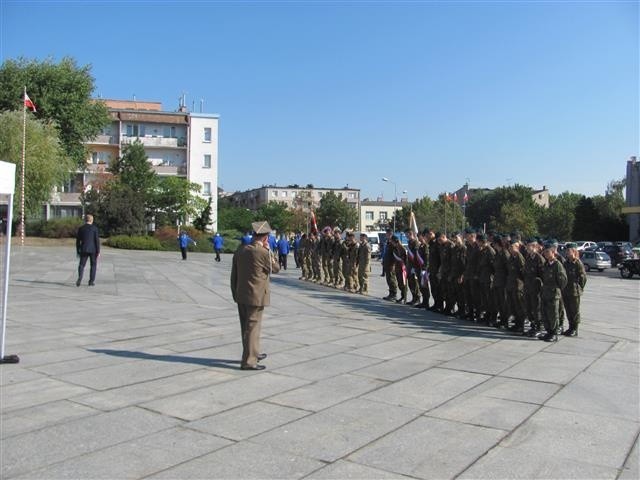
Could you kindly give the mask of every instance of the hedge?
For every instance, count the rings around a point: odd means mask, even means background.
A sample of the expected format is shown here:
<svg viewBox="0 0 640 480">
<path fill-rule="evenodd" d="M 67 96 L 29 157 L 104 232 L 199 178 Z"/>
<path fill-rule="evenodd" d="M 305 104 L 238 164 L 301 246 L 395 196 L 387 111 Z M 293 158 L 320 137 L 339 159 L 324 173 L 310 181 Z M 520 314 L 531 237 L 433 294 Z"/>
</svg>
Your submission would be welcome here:
<svg viewBox="0 0 640 480">
<path fill-rule="evenodd" d="M 119 235 L 117 236 L 112 236 L 105 241 L 106 244 L 114 248 L 128 249 L 133 250 L 163 250 L 163 247 L 159 240 L 155 238 L 147 236 L 133 236 Z"/>
</svg>

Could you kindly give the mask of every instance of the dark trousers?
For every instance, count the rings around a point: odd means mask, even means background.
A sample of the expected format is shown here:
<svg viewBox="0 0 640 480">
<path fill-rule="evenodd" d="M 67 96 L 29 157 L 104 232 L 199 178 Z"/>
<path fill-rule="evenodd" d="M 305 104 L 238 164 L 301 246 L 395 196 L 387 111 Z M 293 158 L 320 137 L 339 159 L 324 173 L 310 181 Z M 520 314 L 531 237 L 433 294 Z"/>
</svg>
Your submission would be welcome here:
<svg viewBox="0 0 640 480">
<path fill-rule="evenodd" d="M 215 249 L 215 261 L 221 262 L 220 251 L 222 250 L 218 249 Z"/>
<path fill-rule="evenodd" d="M 279 262 L 280 266 L 284 268 L 285 271 L 287 268 L 287 262 L 288 254 L 279 254 Z"/>
<path fill-rule="evenodd" d="M 89 283 L 93 284 L 95 281 L 97 266 L 97 253 L 80 253 L 80 259 L 78 269 L 78 281 L 82 281 L 84 269 L 88 258 L 90 261 L 90 276 Z"/>
<path fill-rule="evenodd" d="M 187 259 L 187 247 L 181 247 L 180 249 L 181 251 L 183 261 Z"/>
<path fill-rule="evenodd" d="M 566 310 L 567 317 L 569 325 L 569 329 L 573 330 L 577 329 L 580 323 L 580 296 L 564 296 L 563 300 L 564 306 Z"/>
<path fill-rule="evenodd" d="M 261 324 L 264 308 L 263 306 L 254 306 L 242 304 L 238 304 L 238 309 L 241 328 L 243 351 L 242 355 L 241 366 L 248 366 L 253 367 L 257 365 L 260 346 L 260 338 Z"/>
</svg>

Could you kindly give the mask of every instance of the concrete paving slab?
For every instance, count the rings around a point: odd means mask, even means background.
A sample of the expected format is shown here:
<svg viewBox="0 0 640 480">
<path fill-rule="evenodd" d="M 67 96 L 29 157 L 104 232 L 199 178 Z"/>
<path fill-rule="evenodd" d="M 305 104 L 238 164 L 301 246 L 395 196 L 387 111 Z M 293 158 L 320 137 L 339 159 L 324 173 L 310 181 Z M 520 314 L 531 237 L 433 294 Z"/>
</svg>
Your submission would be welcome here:
<svg viewBox="0 0 640 480">
<path fill-rule="evenodd" d="M 135 479 L 144 477 L 173 466 L 215 451 L 232 443 L 231 441 L 210 435 L 178 427 L 175 427 L 140 438 L 135 439 L 64 461 L 24 475 L 16 478 L 69 479 Z"/>
<path fill-rule="evenodd" d="M 603 359 L 616 361 L 640 363 L 640 352 L 639 343 L 626 340 L 619 341 L 604 355 Z"/>
<path fill-rule="evenodd" d="M 371 357 L 375 359 L 387 360 L 405 355 L 412 352 L 425 349 L 432 345 L 435 345 L 439 342 L 408 337 L 402 337 L 355 349 L 350 352 L 356 355 Z"/>
<path fill-rule="evenodd" d="M 310 414 L 310 411 L 278 405 L 269 402 L 259 401 L 230 410 L 187 423 L 185 427 L 237 441 L 243 440 L 292 422 Z"/>
<path fill-rule="evenodd" d="M 550 353 L 543 351 L 532 356 L 499 374 L 502 376 L 562 384 L 567 384 L 581 372 L 594 362 L 595 358 L 588 356 L 584 356 Z"/>
<path fill-rule="evenodd" d="M 246 377 L 242 377 L 226 382 L 152 401 L 142 404 L 143 407 L 172 417 L 188 420 L 196 420 L 226 410 L 252 402 L 264 399 L 282 392 L 297 388 L 309 382 L 305 380 L 272 373 L 243 371 Z"/>
<path fill-rule="evenodd" d="M 383 334 L 383 333 L 364 331 L 353 329 L 358 333 L 355 335 L 346 337 L 332 341 L 332 343 L 349 347 L 356 349 L 385 342 L 396 338 L 395 336 Z M 350 326 L 345 328 L 351 328 Z"/>
<path fill-rule="evenodd" d="M 621 472 L 619 478 L 621 480 L 637 480 L 640 476 L 640 455 L 639 444 L 640 440 L 636 439 L 635 444 L 629 455 Z"/>
<path fill-rule="evenodd" d="M 494 377 L 489 380 L 481 384 L 468 392 L 469 395 L 480 394 L 487 397 L 510 400 L 520 402 L 542 405 L 560 389 L 561 385 L 510 378 L 500 377 Z"/>
<path fill-rule="evenodd" d="M 81 394 L 90 392 L 90 389 L 68 383 L 50 378 L 42 378 L 33 380 L 4 386 L 0 391 L 0 403 L 2 406 L 2 412 L 7 412 L 53 401 L 72 398 Z"/>
<path fill-rule="evenodd" d="M 624 378 L 628 381 L 635 381 L 636 384 L 640 375 L 640 369 L 637 363 L 624 361 L 610 360 L 605 356 L 603 356 L 590 365 L 585 372 L 596 375 Z"/>
<path fill-rule="evenodd" d="M 400 480 L 414 478 L 382 470 L 355 463 L 350 461 L 339 460 L 324 467 L 304 479 L 311 480 L 344 480 L 346 479 L 361 480 L 381 479 L 379 480 L 394 479 Z"/>
<path fill-rule="evenodd" d="M 387 382 L 348 374 L 344 374 L 319 381 L 315 383 L 306 385 L 290 391 L 270 397 L 268 401 L 278 404 L 313 411 L 319 411 L 349 399 L 358 397 L 370 391 L 381 387 L 388 384 Z"/>
<path fill-rule="evenodd" d="M 261 445 L 246 441 L 243 441 L 228 447 L 187 462 L 148 477 L 152 479 L 176 479 L 183 478 L 206 479 L 297 479 L 302 478 L 325 465 L 320 461 L 296 455 L 283 451 L 274 445 Z"/>
<path fill-rule="evenodd" d="M 609 417 L 593 415 L 543 407 L 502 442 L 501 446 L 520 449 L 535 458 L 558 457 L 591 464 L 619 469 L 623 466 L 629 451 L 629 447 L 635 440 L 640 430 L 640 426 L 637 422 Z"/>
<path fill-rule="evenodd" d="M 46 378 L 48 376 L 36 372 L 32 370 L 28 370 L 23 368 L 14 366 L 14 368 L 4 368 L 0 367 L 0 386 L 4 387 L 5 386 Z"/>
<path fill-rule="evenodd" d="M 576 377 L 570 384 L 566 386 L 547 402 L 547 406 L 589 414 L 623 418 L 636 422 L 640 421 L 640 387 L 637 376 L 630 377 L 623 381 L 616 377 L 599 375 L 583 372 Z"/>
<path fill-rule="evenodd" d="M 609 341 L 602 341 L 579 337 L 560 337 L 559 341 L 549 346 L 545 350 L 546 353 L 559 353 L 573 355 L 599 357 L 611 349 L 616 343 L 614 339 L 610 339 Z"/>
<path fill-rule="evenodd" d="M 497 443 L 506 435 L 505 431 L 474 426 L 433 418 L 421 417 L 349 456 L 347 460 L 377 468 L 422 479 L 443 478 L 453 478 L 460 473 Z"/>
<path fill-rule="evenodd" d="M 420 414 L 418 410 L 359 399 L 353 399 L 340 404 L 252 438 L 252 442 L 268 445 L 276 445 L 281 449 L 302 456 L 332 462 L 349 454 L 378 438 L 385 435 L 412 420 Z"/>
<path fill-rule="evenodd" d="M 129 408 L 118 411 L 76 419 L 66 423 L 2 440 L 0 444 L 1 455 L 0 476 L 6 478 L 28 473 L 59 462 L 129 440 L 172 427 L 180 423 L 178 420 L 163 416 L 137 408 Z"/>
<path fill-rule="evenodd" d="M 491 450 L 488 454 L 481 458 L 457 478 L 466 480 L 485 479 L 514 479 L 531 480 L 538 479 L 542 480 L 553 479 L 591 479 L 612 480 L 617 478 L 618 470 L 612 467 L 597 465 L 550 455 L 542 457 L 532 457 L 531 453 L 523 448 L 505 448 L 500 446 Z"/>
<path fill-rule="evenodd" d="M 438 368 L 433 368 L 425 372 L 414 375 L 377 390 L 364 396 L 364 398 L 393 405 L 398 405 L 426 411 L 430 410 L 472 388 L 483 382 L 487 381 L 490 377 L 485 375 Z"/>
<path fill-rule="evenodd" d="M 310 360 L 283 368 L 277 368 L 277 373 L 308 380 L 318 380 L 350 372 L 380 362 L 380 360 L 346 353 L 340 353 L 331 356 Z M 295 350 L 290 352 L 295 353 Z"/>
<path fill-rule="evenodd" d="M 387 381 L 396 381 L 427 370 L 436 365 L 443 363 L 438 360 L 422 361 L 414 360 L 403 356 L 396 358 L 354 371 L 353 374 L 360 375 L 376 379 Z"/>
</svg>

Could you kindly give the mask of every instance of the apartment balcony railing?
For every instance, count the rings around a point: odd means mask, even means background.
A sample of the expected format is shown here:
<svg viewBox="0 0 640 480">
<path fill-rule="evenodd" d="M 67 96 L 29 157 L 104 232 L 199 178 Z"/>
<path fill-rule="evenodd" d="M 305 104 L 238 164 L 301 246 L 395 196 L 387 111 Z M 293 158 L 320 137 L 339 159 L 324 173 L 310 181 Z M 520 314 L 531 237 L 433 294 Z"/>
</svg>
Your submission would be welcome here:
<svg viewBox="0 0 640 480">
<path fill-rule="evenodd" d="M 162 147 L 177 148 L 186 146 L 186 140 L 183 138 L 153 137 L 133 137 L 123 136 L 121 142 L 124 145 L 131 144 L 139 140 L 145 147 Z"/>
<path fill-rule="evenodd" d="M 80 204 L 80 193 L 55 192 L 51 195 L 50 202 L 52 204 Z"/>
<path fill-rule="evenodd" d="M 104 163 L 95 164 L 91 163 L 90 163 L 86 165 L 86 170 L 90 173 L 104 173 L 108 172 L 109 165 Z"/>
<path fill-rule="evenodd" d="M 117 145 L 117 137 L 113 135 L 98 135 L 96 138 L 89 142 L 90 143 L 94 144 L 109 145 Z"/>
<path fill-rule="evenodd" d="M 186 165 L 158 165 L 156 166 L 151 166 L 158 175 L 166 176 L 186 175 Z"/>
</svg>

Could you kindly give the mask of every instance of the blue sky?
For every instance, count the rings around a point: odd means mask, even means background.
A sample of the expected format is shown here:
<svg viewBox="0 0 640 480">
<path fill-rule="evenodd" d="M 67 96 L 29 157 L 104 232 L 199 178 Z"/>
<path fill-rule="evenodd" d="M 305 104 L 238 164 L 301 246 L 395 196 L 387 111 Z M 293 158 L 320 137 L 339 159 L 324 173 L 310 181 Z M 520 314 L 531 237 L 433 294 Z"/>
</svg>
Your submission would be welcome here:
<svg viewBox="0 0 640 480">
<path fill-rule="evenodd" d="M 493 187 L 516 183 L 550 189 L 552 194 L 570 191 L 590 195 L 603 194 L 608 181 L 624 177 L 629 156 L 639 154 L 639 2 L 336 2 L 127 2 L 43 2 L 0 0 L 0 59 L 73 56 L 80 65 L 91 64 L 97 87 L 95 94 L 108 98 L 162 101 L 165 110 L 177 109 L 179 96 L 185 91 L 189 108 L 204 99 L 204 112 L 220 114 L 219 184 L 229 191 L 250 189 L 265 184 L 312 184 L 321 187 L 360 187 L 362 197 L 393 199 L 394 185 L 381 180 L 384 176 L 395 182 L 399 197 L 405 189 L 410 199 L 455 190 L 468 180 L 471 187 Z"/>
</svg>

